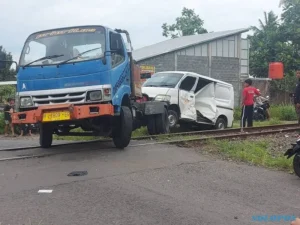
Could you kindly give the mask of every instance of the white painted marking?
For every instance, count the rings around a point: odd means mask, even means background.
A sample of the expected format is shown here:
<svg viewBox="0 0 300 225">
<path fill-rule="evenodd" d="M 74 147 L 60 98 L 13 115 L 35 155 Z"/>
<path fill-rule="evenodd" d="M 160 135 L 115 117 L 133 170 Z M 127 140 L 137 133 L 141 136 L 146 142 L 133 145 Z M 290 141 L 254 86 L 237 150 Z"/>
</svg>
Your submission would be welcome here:
<svg viewBox="0 0 300 225">
<path fill-rule="evenodd" d="M 52 193 L 53 190 L 39 190 L 38 193 Z"/>
</svg>

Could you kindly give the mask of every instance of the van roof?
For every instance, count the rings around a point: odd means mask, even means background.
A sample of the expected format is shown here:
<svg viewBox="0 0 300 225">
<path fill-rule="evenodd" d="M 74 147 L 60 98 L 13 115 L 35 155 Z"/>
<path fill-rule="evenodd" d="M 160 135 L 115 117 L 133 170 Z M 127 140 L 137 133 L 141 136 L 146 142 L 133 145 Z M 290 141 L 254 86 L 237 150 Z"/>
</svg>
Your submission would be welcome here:
<svg viewBox="0 0 300 225">
<path fill-rule="evenodd" d="M 160 73 L 175 73 L 182 74 L 182 73 L 186 75 L 187 74 L 191 74 L 202 78 L 208 80 L 218 83 L 223 84 L 228 86 L 232 86 L 232 84 L 219 80 L 211 78 L 207 76 L 198 74 L 198 73 L 191 72 L 185 71 L 165 71 L 161 72 L 158 72 L 155 74 Z"/>
</svg>

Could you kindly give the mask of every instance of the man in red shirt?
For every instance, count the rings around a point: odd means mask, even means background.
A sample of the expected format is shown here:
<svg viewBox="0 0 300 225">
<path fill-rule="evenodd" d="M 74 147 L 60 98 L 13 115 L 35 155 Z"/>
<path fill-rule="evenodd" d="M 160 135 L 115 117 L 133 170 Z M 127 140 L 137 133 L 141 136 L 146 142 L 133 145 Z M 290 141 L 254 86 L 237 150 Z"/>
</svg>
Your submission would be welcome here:
<svg viewBox="0 0 300 225">
<path fill-rule="evenodd" d="M 244 83 L 243 96 L 242 107 L 241 126 L 242 128 L 246 126 L 246 120 L 247 122 L 247 127 L 251 127 L 253 126 L 253 122 L 254 98 L 255 95 L 259 96 L 261 95 L 259 91 L 254 87 L 252 85 L 252 81 L 251 79 L 247 79 Z"/>
</svg>

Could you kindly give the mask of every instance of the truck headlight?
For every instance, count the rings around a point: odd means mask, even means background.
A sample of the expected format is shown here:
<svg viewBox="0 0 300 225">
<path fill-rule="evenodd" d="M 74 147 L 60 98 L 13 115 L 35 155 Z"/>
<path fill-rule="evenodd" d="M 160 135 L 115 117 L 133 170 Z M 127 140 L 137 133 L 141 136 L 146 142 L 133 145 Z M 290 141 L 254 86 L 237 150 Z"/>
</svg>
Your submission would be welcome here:
<svg viewBox="0 0 300 225">
<path fill-rule="evenodd" d="M 33 103 L 31 97 L 20 97 L 20 106 L 23 107 L 28 107 L 33 106 Z"/>
<path fill-rule="evenodd" d="M 98 91 L 92 91 L 88 92 L 88 100 L 93 101 L 101 100 L 102 98 L 102 94 L 101 90 L 96 90 Z"/>
<path fill-rule="evenodd" d="M 158 95 L 153 99 L 156 101 L 170 101 L 171 97 L 170 95 Z"/>
</svg>

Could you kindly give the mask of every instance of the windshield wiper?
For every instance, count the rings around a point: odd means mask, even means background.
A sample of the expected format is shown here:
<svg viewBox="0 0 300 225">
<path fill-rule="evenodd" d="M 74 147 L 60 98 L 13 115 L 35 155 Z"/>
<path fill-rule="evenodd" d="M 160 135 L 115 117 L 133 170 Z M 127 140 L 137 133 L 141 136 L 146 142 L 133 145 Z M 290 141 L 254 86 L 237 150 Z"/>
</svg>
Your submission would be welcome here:
<svg viewBox="0 0 300 225">
<path fill-rule="evenodd" d="M 76 59 L 83 55 L 83 54 L 99 49 L 101 49 L 101 47 L 99 47 L 97 48 L 91 49 L 83 52 L 74 57 L 64 61 L 58 64 L 59 65 L 66 63 L 74 59 Z"/>
<path fill-rule="evenodd" d="M 63 56 L 65 55 L 62 54 L 60 55 L 56 55 L 46 56 L 35 60 L 23 66 L 23 68 L 24 68 L 32 64 L 41 60 L 49 59 L 56 58 Z"/>
<path fill-rule="evenodd" d="M 143 87 L 159 87 L 156 85 L 146 85 Z"/>
<path fill-rule="evenodd" d="M 173 87 L 173 85 L 169 84 L 164 84 L 162 85 L 158 86 L 160 87 Z"/>
</svg>

